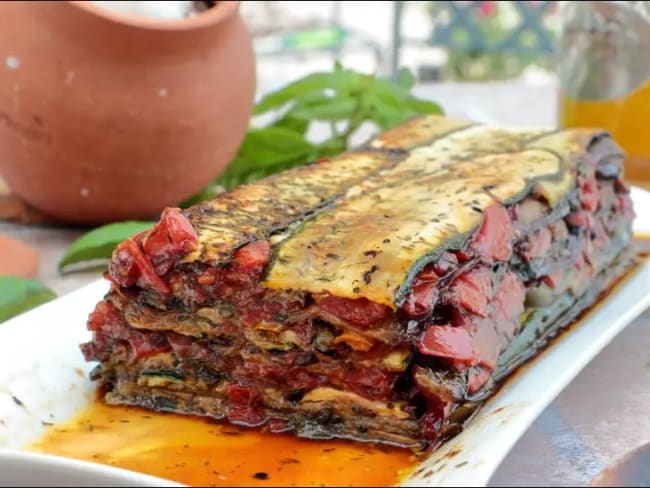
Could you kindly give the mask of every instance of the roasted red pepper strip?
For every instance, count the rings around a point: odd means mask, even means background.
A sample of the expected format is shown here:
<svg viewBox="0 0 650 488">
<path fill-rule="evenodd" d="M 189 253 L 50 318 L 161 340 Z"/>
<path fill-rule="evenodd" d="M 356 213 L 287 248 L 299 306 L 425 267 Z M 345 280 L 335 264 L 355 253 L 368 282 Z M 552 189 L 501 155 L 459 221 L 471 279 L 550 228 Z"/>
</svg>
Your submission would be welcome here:
<svg viewBox="0 0 650 488">
<path fill-rule="evenodd" d="M 512 253 L 513 231 L 512 221 L 507 209 L 499 204 L 494 204 L 484 209 L 484 219 L 477 233 L 469 244 L 469 247 L 479 253 L 484 260 L 489 263 L 493 261 L 508 261 Z"/>
<path fill-rule="evenodd" d="M 144 252 L 150 259 L 157 274 L 162 276 L 170 270 L 177 260 L 191 250 L 198 240 L 198 236 L 191 224 L 178 208 L 165 208 L 160 220 L 144 238 L 143 247 Z"/>
<path fill-rule="evenodd" d="M 434 270 L 433 266 L 427 266 L 416 276 L 411 292 L 408 296 L 402 308 L 410 317 L 421 317 L 427 315 L 432 311 L 437 295 L 437 284 L 439 280 L 438 276 Z"/>
<path fill-rule="evenodd" d="M 600 197 L 600 193 L 598 188 L 596 179 L 594 174 L 586 176 L 579 176 L 578 179 L 579 186 L 581 190 L 581 207 L 585 210 L 593 212 L 598 208 Z"/>
<path fill-rule="evenodd" d="M 93 331 L 97 331 L 102 330 L 106 331 L 116 324 L 121 324 L 122 318 L 119 312 L 113 305 L 103 300 L 98 302 L 93 312 L 90 313 L 87 325 L 88 330 Z"/>
<path fill-rule="evenodd" d="M 519 318 L 524 311 L 524 303 L 526 290 L 520 278 L 511 271 L 506 272 L 501 281 L 497 292 L 494 297 L 494 304 L 505 318 L 509 319 L 517 325 L 519 321 Z M 496 327 L 499 327 L 499 320 Z"/>
<path fill-rule="evenodd" d="M 357 368 L 347 372 L 343 381 L 347 388 L 364 397 L 379 400 L 390 396 L 392 392 L 395 376 L 388 373 L 378 368 L 370 367 L 372 368 Z"/>
<path fill-rule="evenodd" d="M 482 268 L 473 270 L 462 275 L 457 278 L 453 286 L 453 293 L 452 302 L 459 304 L 465 309 L 481 317 L 487 317 L 488 313 L 487 307 L 488 303 L 492 296 L 492 284 L 490 272 L 487 268 Z"/>
<path fill-rule="evenodd" d="M 431 325 L 425 332 L 418 345 L 418 350 L 423 354 L 432 356 L 448 358 L 470 363 L 473 363 L 477 361 L 476 353 L 473 347 L 473 342 L 467 330 L 463 327 L 456 327 L 445 325 Z"/>
<path fill-rule="evenodd" d="M 369 326 L 386 317 L 390 314 L 390 309 L 383 305 L 367 300 L 366 298 L 352 299 L 330 296 L 329 295 L 317 299 L 318 306 L 327 312 L 351 323 L 364 326 Z"/>
<path fill-rule="evenodd" d="M 252 268 L 265 265 L 268 261 L 270 257 L 271 249 L 269 242 L 265 240 L 258 240 L 242 247 L 235 252 L 234 259 L 238 266 L 245 268 Z"/>
<path fill-rule="evenodd" d="M 541 278 L 544 283 L 551 288 L 554 289 L 561 283 L 564 276 L 564 269 L 559 269 Z"/>
<path fill-rule="evenodd" d="M 577 227 L 581 227 L 589 229 L 593 228 L 595 220 L 593 214 L 589 212 L 581 211 L 577 211 L 568 215 L 566 218 L 567 223 L 572 226 Z"/>
<path fill-rule="evenodd" d="M 109 275 L 115 283 L 122 287 L 130 287 L 136 284 L 142 288 L 150 288 L 162 293 L 169 293 L 169 287 L 156 273 L 151 263 L 142 251 L 137 242 L 131 238 L 119 244 L 113 253 L 112 259 L 109 265 Z"/>
<path fill-rule="evenodd" d="M 232 422 L 238 424 L 243 424 L 249 426 L 258 426 L 264 424 L 268 419 L 263 415 L 259 408 L 259 402 L 260 400 L 258 391 L 252 386 L 231 383 L 227 388 L 227 392 L 230 404 L 228 415 L 228 419 Z"/>
<path fill-rule="evenodd" d="M 138 359 L 165 352 L 170 351 L 171 349 L 164 335 L 156 332 L 148 332 L 148 333 L 130 330 L 125 338 L 128 342 L 131 348 L 132 354 L 134 359 Z"/>
</svg>

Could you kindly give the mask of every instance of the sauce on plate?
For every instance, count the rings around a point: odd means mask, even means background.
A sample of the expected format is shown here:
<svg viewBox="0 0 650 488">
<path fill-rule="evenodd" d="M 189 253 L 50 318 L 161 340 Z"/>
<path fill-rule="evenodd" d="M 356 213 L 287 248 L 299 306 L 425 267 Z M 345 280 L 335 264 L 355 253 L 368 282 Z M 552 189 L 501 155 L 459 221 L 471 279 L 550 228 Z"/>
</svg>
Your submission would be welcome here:
<svg viewBox="0 0 650 488">
<path fill-rule="evenodd" d="M 217 486 L 384 486 L 396 484 L 412 470 L 418 460 L 411 450 L 343 441 L 317 441 L 297 438 L 289 435 L 267 433 L 201 418 L 153 412 L 135 407 L 109 406 L 97 401 L 66 423 L 50 427 L 28 450 L 110 465 L 156 476 L 189 485 Z"/>
</svg>

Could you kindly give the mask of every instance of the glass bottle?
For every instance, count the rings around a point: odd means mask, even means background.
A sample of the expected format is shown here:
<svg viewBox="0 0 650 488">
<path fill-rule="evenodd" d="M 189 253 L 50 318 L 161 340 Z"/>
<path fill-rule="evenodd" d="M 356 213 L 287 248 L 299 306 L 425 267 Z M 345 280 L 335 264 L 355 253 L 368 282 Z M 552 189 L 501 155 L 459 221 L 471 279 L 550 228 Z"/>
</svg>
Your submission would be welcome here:
<svg viewBox="0 0 650 488">
<path fill-rule="evenodd" d="M 609 131 L 626 152 L 625 172 L 627 181 L 650 189 L 650 1 L 574 1 L 562 3 L 562 26 L 558 49 L 559 57 L 560 92 L 560 124 L 564 127 L 601 127 Z"/>
</svg>

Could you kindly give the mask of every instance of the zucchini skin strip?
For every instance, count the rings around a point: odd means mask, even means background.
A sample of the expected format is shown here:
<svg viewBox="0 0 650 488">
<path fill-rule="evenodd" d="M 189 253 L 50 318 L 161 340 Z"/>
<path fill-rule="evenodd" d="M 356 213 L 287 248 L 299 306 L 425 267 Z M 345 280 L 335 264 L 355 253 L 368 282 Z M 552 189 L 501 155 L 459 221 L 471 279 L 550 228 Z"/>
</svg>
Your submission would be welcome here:
<svg viewBox="0 0 650 488">
<path fill-rule="evenodd" d="M 397 165 L 382 170 L 352 187 L 330 207 L 294 230 L 274 251 L 274 259 L 262 284 L 269 288 L 299 290 L 351 298 L 364 298 L 397 309 L 403 304 L 419 271 L 449 249 L 462 249 L 481 223 L 484 209 L 496 203 L 510 206 L 536 191 L 552 206 L 560 204 L 575 187 L 579 158 L 597 132 L 581 131 L 533 131 L 507 130 L 477 125 L 457 126 L 436 138 L 426 134 L 425 125 L 430 118 L 419 119 L 420 139 L 415 139 L 413 125 L 399 127 L 370 143 L 370 147 L 404 151 L 403 159 Z M 397 143 L 401 138 L 407 142 L 401 146 Z"/>
</svg>

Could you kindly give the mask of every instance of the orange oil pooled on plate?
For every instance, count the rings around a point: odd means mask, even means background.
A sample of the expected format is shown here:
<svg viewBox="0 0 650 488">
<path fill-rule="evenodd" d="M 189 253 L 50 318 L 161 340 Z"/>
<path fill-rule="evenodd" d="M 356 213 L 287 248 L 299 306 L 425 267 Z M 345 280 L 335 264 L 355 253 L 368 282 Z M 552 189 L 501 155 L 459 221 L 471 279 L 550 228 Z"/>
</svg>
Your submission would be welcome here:
<svg viewBox="0 0 650 488">
<path fill-rule="evenodd" d="M 409 450 L 342 441 L 313 441 L 282 434 L 273 434 L 193 417 L 157 413 L 130 407 L 112 407 L 96 402 L 67 423 L 50 427 L 47 433 L 28 448 L 32 451 L 47 453 L 129 469 L 190 485 L 219 486 L 384 486 L 397 484 L 401 478 L 407 475 L 419 460 Z"/>
</svg>

